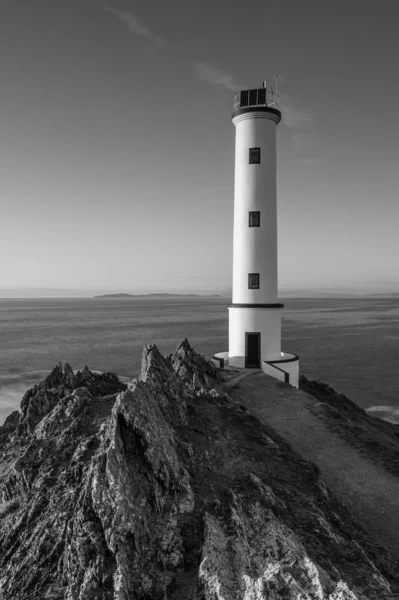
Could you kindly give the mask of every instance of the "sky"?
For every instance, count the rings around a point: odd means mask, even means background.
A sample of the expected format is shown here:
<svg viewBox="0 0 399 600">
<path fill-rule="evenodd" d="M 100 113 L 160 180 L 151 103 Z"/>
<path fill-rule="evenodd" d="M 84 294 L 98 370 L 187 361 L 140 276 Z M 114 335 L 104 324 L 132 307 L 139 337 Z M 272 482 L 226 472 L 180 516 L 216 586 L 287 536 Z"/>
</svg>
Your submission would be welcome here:
<svg viewBox="0 0 399 600">
<path fill-rule="evenodd" d="M 278 126 L 278 203 L 279 289 L 399 291 L 399 201 L 399 98 L 397 4 L 393 1 L 250 0 L 246 2 L 197 0 L 2 0 L 0 10 L 0 128 L 1 132 L 0 189 L 0 295 L 7 295 L 7 289 L 38 288 L 154 292 L 222 293 L 231 288 L 234 155 L 233 96 L 241 89 L 260 87 L 264 79 L 272 80 L 278 67 L 282 121 Z"/>
</svg>

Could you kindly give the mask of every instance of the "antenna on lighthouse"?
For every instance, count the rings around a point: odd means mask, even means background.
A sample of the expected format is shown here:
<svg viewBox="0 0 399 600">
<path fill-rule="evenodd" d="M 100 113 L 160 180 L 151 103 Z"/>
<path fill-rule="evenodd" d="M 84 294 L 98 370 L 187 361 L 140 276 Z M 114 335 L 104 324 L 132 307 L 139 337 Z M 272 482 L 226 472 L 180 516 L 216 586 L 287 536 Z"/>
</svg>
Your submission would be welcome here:
<svg viewBox="0 0 399 600">
<path fill-rule="evenodd" d="M 276 72 L 276 76 L 275 78 L 276 82 L 276 86 L 275 91 L 277 97 L 278 91 L 278 80 L 279 70 L 277 67 Z"/>
</svg>

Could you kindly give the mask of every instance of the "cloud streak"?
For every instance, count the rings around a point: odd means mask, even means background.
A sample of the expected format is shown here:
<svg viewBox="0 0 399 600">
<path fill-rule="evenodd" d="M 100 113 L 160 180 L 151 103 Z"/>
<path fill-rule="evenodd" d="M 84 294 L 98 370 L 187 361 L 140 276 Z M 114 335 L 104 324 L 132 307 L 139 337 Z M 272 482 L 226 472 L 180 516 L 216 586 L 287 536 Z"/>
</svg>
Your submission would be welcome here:
<svg viewBox="0 0 399 600">
<path fill-rule="evenodd" d="M 233 76 L 210 65 L 206 63 L 198 62 L 194 64 L 194 73 L 199 79 L 215 86 L 220 86 L 232 92 L 237 92 L 248 87 L 244 84 L 235 83 Z"/>
<path fill-rule="evenodd" d="M 167 39 L 148 28 L 139 17 L 130 11 L 122 11 L 105 4 L 104 9 L 116 16 L 121 23 L 135 36 L 145 38 L 155 47 L 162 50 L 170 48 L 171 44 Z M 222 88 L 230 92 L 237 93 L 244 89 L 250 89 L 247 84 L 237 82 L 233 75 L 205 62 L 193 62 L 192 66 L 195 76 L 202 81 L 212 86 Z M 304 129 L 310 125 L 314 116 L 312 110 L 299 108 L 292 95 L 283 92 L 279 94 L 279 103 L 282 114 L 282 122 L 288 127 L 294 129 Z M 307 147 L 314 144 L 315 134 L 301 133 L 294 133 L 293 138 L 294 151 L 299 154 Z M 286 78 L 279 73 L 279 83 L 285 84 Z M 307 157 L 301 162 L 311 162 Z"/>
<path fill-rule="evenodd" d="M 282 114 L 282 122 L 289 127 L 295 128 L 308 126 L 313 121 L 314 113 L 309 109 L 305 109 L 298 107 L 294 99 L 290 94 L 284 93 L 279 93 L 279 103 Z"/>
<path fill-rule="evenodd" d="M 311 164 L 323 160 L 318 156 L 319 146 L 319 138 L 317 134 L 309 130 L 313 123 L 315 115 L 311 109 L 299 106 L 297 100 L 290 94 L 285 92 L 279 93 L 279 105 L 282 115 L 282 123 L 291 130 L 292 142 L 292 150 L 295 157 L 300 164 Z M 285 78 L 279 76 L 280 83 L 286 82 Z"/>
<path fill-rule="evenodd" d="M 300 157 L 299 162 L 303 163 L 303 164 L 315 162 L 320 160 L 320 158 L 315 158 L 315 154 L 317 155 L 319 147 L 319 139 L 317 135 L 318 134 L 301 131 L 299 132 L 292 133 L 293 149 L 296 154 Z"/>
<path fill-rule="evenodd" d="M 142 22 L 140 18 L 130 11 L 121 11 L 114 8 L 106 4 L 103 9 L 115 15 L 124 26 L 133 34 L 140 37 L 146 38 L 156 47 L 160 49 L 165 49 L 170 48 L 171 44 L 167 39 L 151 30 Z M 238 92 L 243 89 L 248 89 L 248 85 L 237 83 L 232 75 L 204 62 L 195 62 L 191 65 L 197 78 L 211 85 L 220 87 L 232 92 Z"/>
<path fill-rule="evenodd" d="M 169 42 L 164 37 L 157 34 L 146 27 L 138 17 L 131 12 L 127 12 L 119 11 L 111 7 L 107 6 L 104 9 L 116 15 L 121 22 L 127 27 L 129 31 L 135 35 L 148 38 L 147 39 L 155 46 L 160 49 L 165 49 L 169 47 Z"/>
</svg>

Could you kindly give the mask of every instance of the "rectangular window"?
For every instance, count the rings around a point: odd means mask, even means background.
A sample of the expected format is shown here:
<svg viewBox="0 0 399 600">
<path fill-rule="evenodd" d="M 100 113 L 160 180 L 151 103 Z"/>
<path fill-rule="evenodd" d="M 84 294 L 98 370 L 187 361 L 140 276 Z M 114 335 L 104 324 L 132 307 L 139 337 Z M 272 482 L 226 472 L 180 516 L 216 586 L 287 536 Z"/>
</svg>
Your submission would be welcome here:
<svg viewBox="0 0 399 600">
<path fill-rule="evenodd" d="M 250 211 L 249 214 L 249 227 L 260 227 L 260 211 Z"/>
<path fill-rule="evenodd" d="M 249 100 L 249 91 L 241 91 L 240 96 L 240 105 L 241 107 L 245 107 L 248 106 Z"/>
<path fill-rule="evenodd" d="M 248 288 L 251 289 L 259 289 L 259 273 L 249 273 L 248 276 Z"/>
<path fill-rule="evenodd" d="M 254 90 L 250 90 L 249 93 L 249 105 L 256 105 L 257 103 L 257 91 L 256 89 Z"/>
<path fill-rule="evenodd" d="M 258 90 L 258 104 L 261 105 L 265 105 L 266 103 L 266 88 L 261 88 L 259 89 Z"/>
<path fill-rule="evenodd" d="M 250 148 L 249 151 L 249 164 L 260 164 L 260 149 L 259 147 L 257 148 Z"/>
</svg>

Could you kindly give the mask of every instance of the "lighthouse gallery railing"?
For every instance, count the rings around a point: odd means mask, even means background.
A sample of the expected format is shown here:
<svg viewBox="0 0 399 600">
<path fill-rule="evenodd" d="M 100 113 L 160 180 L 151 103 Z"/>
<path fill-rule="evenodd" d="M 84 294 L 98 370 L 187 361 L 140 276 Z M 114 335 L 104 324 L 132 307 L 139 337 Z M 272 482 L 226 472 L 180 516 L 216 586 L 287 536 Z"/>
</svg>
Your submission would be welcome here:
<svg viewBox="0 0 399 600">
<path fill-rule="evenodd" d="M 260 88 L 258 89 L 242 91 L 234 97 L 234 111 L 238 110 L 241 108 L 255 106 L 263 106 L 279 109 L 279 99 L 278 94 L 266 88 Z"/>
</svg>

